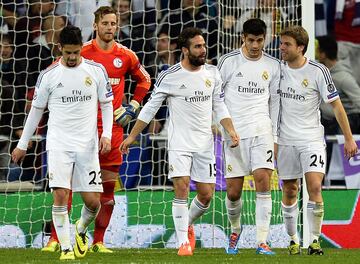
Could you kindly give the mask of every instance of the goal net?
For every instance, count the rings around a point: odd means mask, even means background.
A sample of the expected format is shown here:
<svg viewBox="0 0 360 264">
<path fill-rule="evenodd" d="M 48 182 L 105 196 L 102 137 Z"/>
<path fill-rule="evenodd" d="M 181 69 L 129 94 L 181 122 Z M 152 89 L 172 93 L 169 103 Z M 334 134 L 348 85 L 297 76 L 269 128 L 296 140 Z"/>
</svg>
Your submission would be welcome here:
<svg viewBox="0 0 360 264">
<path fill-rule="evenodd" d="M 211 0 L 195 1 L 183 0 L 179 1 L 133 0 L 129 10 L 127 8 L 130 2 L 126 0 L 105 1 L 63 0 L 56 1 L 56 9 L 39 1 L 33 0 L 26 5 L 11 1 L 3 6 L 1 22 L 1 66 L 0 161 L 0 247 L 42 247 L 49 238 L 49 225 L 51 218 L 52 197 L 47 185 L 47 164 L 45 148 L 46 116 L 42 121 L 29 147 L 28 153 L 20 168 L 10 161 L 11 150 L 16 146 L 24 120 L 24 116 L 28 112 L 36 79 L 40 71 L 47 67 L 59 54 L 56 45 L 56 35 L 62 24 L 70 23 L 80 26 L 83 30 L 84 40 L 91 38 L 93 17 L 92 12 L 97 8 L 96 4 L 113 4 L 120 13 L 120 28 L 117 34 L 118 41 L 135 52 L 154 80 L 160 71 L 179 61 L 178 51 L 174 45 L 177 34 L 182 28 L 195 25 L 202 28 L 206 33 L 206 40 L 209 47 L 209 60 L 214 64 L 222 54 L 241 47 L 240 38 L 243 22 L 249 18 L 256 17 L 263 19 L 267 23 L 266 51 L 278 58 L 279 39 L 278 34 L 286 25 L 301 24 L 304 20 L 301 0 Z M 166 109 L 164 106 L 147 132 L 143 132 L 131 149 L 130 154 L 124 156 L 124 162 L 121 167 L 115 207 L 110 224 L 105 235 L 105 244 L 109 247 L 175 247 L 176 238 L 171 213 L 173 194 L 171 182 L 167 180 L 166 127 Z M 225 247 L 230 230 L 224 202 L 226 188 L 223 176 L 224 168 L 222 157 L 221 136 L 214 135 L 217 162 L 216 173 L 217 181 L 215 194 L 208 212 L 194 225 L 199 247 Z M 239 243 L 239 247 L 255 247 L 255 202 L 254 181 L 252 176 L 246 176 L 242 198 L 244 203 L 241 219 L 243 227 L 243 232 Z M 282 221 L 281 204 L 281 183 L 274 172 L 271 180 L 273 205 L 270 233 L 268 239 L 272 247 L 283 247 L 289 245 Z M 71 216 L 72 224 L 79 217 L 82 204 L 79 196 L 75 194 Z M 131 98 L 135 83 L 128 77 L 126 85 L 126 98 Z M 90 230 L 90 244 L 92 239 L 93 226 Z M 18 24 L 13 24 L 16 15 Z M 125 131 L 130 131 L 133 122 Z M 195 4 L 203 2 L 196 9 Z M 192 191 L 191 198 L 196 194 Z M 301 211 L 303 207 L 300 201 Z"/>
</svg>

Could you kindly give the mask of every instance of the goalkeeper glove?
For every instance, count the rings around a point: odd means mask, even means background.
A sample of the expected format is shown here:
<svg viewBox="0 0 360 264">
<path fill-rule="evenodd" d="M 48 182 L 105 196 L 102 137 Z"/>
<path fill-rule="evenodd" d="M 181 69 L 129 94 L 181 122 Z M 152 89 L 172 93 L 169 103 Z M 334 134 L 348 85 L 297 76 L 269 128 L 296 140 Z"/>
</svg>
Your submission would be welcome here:
<svg viewBox="0 0 360 264">
<path fill-rule="evenodd" d="M 123 127 L 124 127 L 134 118 L 135 118 L 138 112 L 140 105 L 137 101 L 133 100 L 131 100 L 130 104 L 123 106 L 120 107 L 114 111 L 114 119 L 117 124 Z"/>
</svg>

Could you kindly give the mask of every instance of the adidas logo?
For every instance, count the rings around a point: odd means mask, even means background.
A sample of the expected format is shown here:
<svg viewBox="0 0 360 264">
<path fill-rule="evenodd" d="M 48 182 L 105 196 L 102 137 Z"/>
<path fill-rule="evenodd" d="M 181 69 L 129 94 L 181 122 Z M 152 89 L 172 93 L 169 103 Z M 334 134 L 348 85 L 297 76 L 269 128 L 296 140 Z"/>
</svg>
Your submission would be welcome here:
<svg viewBox="0 0 360 264">
<path fill-rule="evenodd" d="M 182 84 L 179 89 L 186 89 L 187 87 L 183 84 Z"/>
<path fill-rule="evenodd" d="M 240 72 L 238 73 L 237 73 L 236 77 L 243 77 L 242 73 Z"/>
<path fill-rule="evenodd" d="M 56 88 L 60 88 L 64 87 L 62 83 L 60 82 L 56 87 Z"/>
</svg>

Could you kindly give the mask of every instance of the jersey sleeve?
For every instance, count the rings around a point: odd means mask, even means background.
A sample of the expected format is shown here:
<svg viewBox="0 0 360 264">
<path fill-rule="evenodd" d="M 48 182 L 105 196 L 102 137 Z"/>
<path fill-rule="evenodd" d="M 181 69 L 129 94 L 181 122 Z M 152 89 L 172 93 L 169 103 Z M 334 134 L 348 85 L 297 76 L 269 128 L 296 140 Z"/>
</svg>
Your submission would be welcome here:
<svg viewBox="0 0 360 264">
<path fill-rule="evenodd" d="M 280 87 L 281 69 L 280 66 L 281 66 L 280 62 L 276 64 L 275 63 L 273 75 L 269 85 L 270 85 L 269 90 L 270 91 L 269 106 L 270 117 L 272 122 L 272 130 L 275 141 L 276 141 L 279 116 L 280 106 L 280 95 L 279 91 Z"/>
<path fill-rule="evenodd" d="M 318 73 L 317 83 L 318 87 L 321 97 L 325 103 L 330 103 L 334 101 L 339 98 L 338 92 L 332 79 L 330 72 L 328 68 L 324 66 L 320 66 L 320 70 Z"/>
<path fill-rule="evenodd" d="M 165 75 L 164 79 L 163 76 L 165 71 L 159 75 L 158 80 L 154 87 L 153 91 L 149 99 L 141 111 L 138 117 L 138 119 L 139 119 L 147 123 L 149 123 L 154 117 L 157 112 L 161 106 L 163 101 L 169 96 L 169 85 L 168 81 Z"/>
<path fill-rule="evenodd" d="M 226 84 L 226 81 L 227 83 L 229 77 L 227 73 L 228 72 L 230 71 L 226 71 L 226 65 L 227 63 L 226 58 L 228 57 L 222 56 L 219 60 L 219 62 L 217 66 L 218 69 L 223 82 Z"/>
<path fill-rule="evenodd" d="M 49 87 L 46 73 L 49 72 L 45 70 L 41 72 L 37 80 L 37 82 L 35 86 L 35 89 L 33 97 L 32 106 L 36 107 L 37 108 L 46 108 L 47 105 L 50 92 L 49 91 Z"/>
<path fill-rule="evenodd" d="M 104 67 L 100 64 L 99 63 L 98 78 L 99 82 L 98 91 L 98 98 L 99 102 L 103 103 L 112 101 L 113 99 L 113 94 L 111 85 L 106 71 Z"/>
<path fill-rule="evenodd" d="M 222 119 L 226 118 L 230 118 L 230 115 L 224 101 L 224 95 L 225 97 L 223 83 L 220 74 L 220 73 L 215 67 L 215 85 L 213 93 L 213 110 L 215 114 L 216 118 L 216 121 L 220 122 Z"/>
<path fill-rule="evenodd" d="M 146 95 L 150 88 L 151 84 L 151 80 L 150 76 L 143 66 L 140 63 L 135 53 L 128 49 L 127 54 L 129 55 L 131 63 L 130 66 L 130 74 L 133 79 L 136 80 L 137 84 L 134 91 L 134 95 L 132 99 L 137 101 L 138 103 L 142 103 L 141 102 Z"/>
</svg>

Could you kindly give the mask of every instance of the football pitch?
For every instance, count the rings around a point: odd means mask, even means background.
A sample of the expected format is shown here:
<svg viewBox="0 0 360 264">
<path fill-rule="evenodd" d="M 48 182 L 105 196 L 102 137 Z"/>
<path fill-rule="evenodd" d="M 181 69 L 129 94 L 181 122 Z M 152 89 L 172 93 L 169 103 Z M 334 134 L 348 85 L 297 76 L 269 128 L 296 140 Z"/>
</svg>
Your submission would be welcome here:
<svg viewBox="0 0 360 264">
<path fill-rule="evenodd" d="M 272 256 L 256 255 L 254 249 L 242 249 L 238 255 L 226 255 L 223 249 L 196 249 L 194 255 L 189 257 L 180 257 L 176 255 L 176 249 L 123 249 L 119 250 L 115 250 L 113 254 L 102 254 L 88 253 L 85 258 L 72 261 L 64 261 L 67 263 L 82 263 L 86 264 L 95 263 L 103 264 L 122 263 L 196 263 L 198 264 L 203 263 L 207 264 L 216 263 L 246 263 L 263 264 L 284 263 L 295 264 L 299 263 L 304 264 L 311 264 L 332 263 L 336 264 L 341 263 L 351 264 L 360 263 L 360 249 L 353 249 L 349 250 L 343 249 L 324 249 L 324 256 L 307 256 L 305 249 L 302 255 L 293 256 L 289 256 L 286 249 L 275 249 L 276 255 Z M 0 263 L 44 263 L 48 264 L 55 263 L 65 263 L 59 260 L 60 253 L 43 253 L 38 249 L 0 249 Z"/>
</svg>

